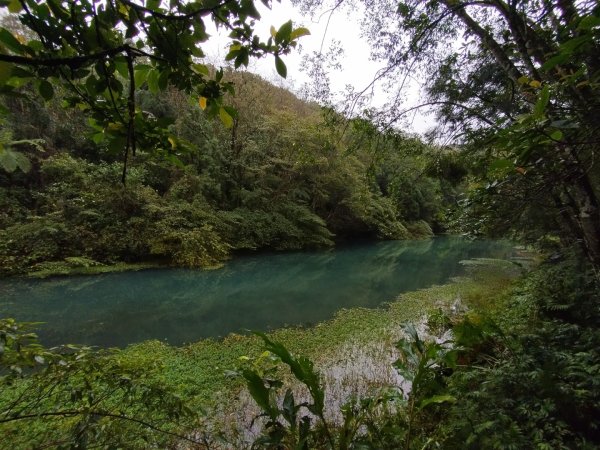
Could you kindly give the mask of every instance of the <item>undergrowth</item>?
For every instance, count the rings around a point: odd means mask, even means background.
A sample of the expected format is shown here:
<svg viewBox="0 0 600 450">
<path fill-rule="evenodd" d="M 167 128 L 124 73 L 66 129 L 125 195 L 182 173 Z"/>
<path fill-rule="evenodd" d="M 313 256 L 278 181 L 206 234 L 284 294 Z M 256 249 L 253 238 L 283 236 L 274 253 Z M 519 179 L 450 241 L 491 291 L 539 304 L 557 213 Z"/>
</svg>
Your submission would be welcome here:
<svg viewBox="0 0 600 450">
<path fill-rule="evenodd" d="M 397 345 L 398 357 L 394 366 L 403 380 L 396 385 L 359 399 L 350 399 L 341 409 L 343 420 L 332 423 L 319 408 L 326 388 L 307 359 L 292 356 L 284 346 L 263 336 L 266 348 L 273 356 L 275 362 L 283 362 L 297 380 L 308 388 L 309 398 L 302 403 L 295 400 L 293 391 L 287 389 L 281 404 L 278 400 L 283 384 L 274 371 L 256 367 L 241 372 L 252 396 L 268 419 L 263 425 L 262 435 L 252 444 L 254 448 L 329 448 L 480 449 L 485 448 L 522 449 L 597 448 L 600 443 L 600 430 L 594 418 L 600 416 L 600 334 L 598 327 L 600 317 L 598 280 L 590 268 L 572 259 L 556 264 L 544 264 L 523 279 L 509 292 L 501 295 L 484 297 L 473 295 L 463 299 L 472 308 L 462 316 L 446 317 L 440 309 L 430 311 L 428 324 L 439 333 L 451 329 L 451 338 L 445 339 L 423 336 L 409 324 Z"/>
</svg>

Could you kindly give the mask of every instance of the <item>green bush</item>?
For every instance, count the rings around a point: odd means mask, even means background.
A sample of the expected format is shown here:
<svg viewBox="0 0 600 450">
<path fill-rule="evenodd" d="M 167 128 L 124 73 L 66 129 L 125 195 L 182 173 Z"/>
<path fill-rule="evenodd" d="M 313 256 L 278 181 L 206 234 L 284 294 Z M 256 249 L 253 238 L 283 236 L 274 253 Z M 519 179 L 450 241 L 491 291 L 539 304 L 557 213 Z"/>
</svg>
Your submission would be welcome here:
<svg viewBox="0 0 600 450">
<path fill-rule="evenodd" d="M 430 225 L 426 222 L 422 220 L 419 221 L 406 223 L 406 227 L 408 232 L 412 238 L 419 239 L 428 238 L 433 236 L 433 232 Z"/>
<path fill-rule="evenodd" d="M 73 229 L 68 226 L 59 214 L 40 217 L 31 217 L 28 222 L 17 224 L 0 231 L 0 266 L 5 274 L 17 273 L 26 268 L 44 261 L 50 261 L 61 260 L 68 255 L 77 254 L 77 249 L 79 242 Z"/>
<path fill-rule="evenodd" d="M 449 447 L 476 448 L 495 448 L 501 445 L 506 448 L 596 448 L 600 441 L 600 429 L 593 418 L 600 414 L 600 383 L 597 373 L 600 362 L 600 332 L 598 328 L 600 292 L 597 279 L 588 267 L 570 260 L 556 265 L 547 264 L 527 278 L 521 290 L 511 299 L 502 315 L 507 315 L 510 320 L 499 320 L 505 330 L 490 328 L 478 338 L 466 343 L 472 367 L 456 372 L 450 379 L 453 392 L 461 398 L 449 412 L 440 430 L 445 445 Z M 517 315 L 511 310 L 516 307 Z"/>
<path fill-rule="evenodd" d="M 28 324 L 18 323 L 11 319 L 0 319 L 0 411 L 0 447 L 18 450 L 33 448 L 88 448 L 92 446 L 137 449 L 169 447 L 177 442 L 200 443 L 187 435 L 197 420 L 197 414 L 190 410 L 180 398 L 164 386 L 157 375 L 161 369 L 157 364 L 146 361 L 142 364 L 123 358 L 118 350 L 95 351 L 90 348 L 71 345 L 49 349 L 42 347 Z"/>
<path fill-rule="evenodd" d="M 205 225 L 200 228 L 194 228 L 190 230 L 165 230 L 154 239 L 150 245 L 150 252 L 154 255 L 161 256 L 168 259 L 173 263 L 177 265 L 189 267 L 214 268 L 219 266 L 229 257 L 230 251 L 230 246 L 221 240 L 220 236 L 214 231 L 210 225 Z"/>
</svg>

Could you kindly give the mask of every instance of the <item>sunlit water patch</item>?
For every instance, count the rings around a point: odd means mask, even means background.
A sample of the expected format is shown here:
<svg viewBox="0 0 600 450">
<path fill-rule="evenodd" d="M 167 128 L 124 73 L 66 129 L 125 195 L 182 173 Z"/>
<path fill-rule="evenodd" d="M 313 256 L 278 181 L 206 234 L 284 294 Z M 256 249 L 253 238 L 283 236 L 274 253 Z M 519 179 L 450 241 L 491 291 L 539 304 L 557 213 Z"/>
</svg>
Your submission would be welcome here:
<svg viewBox="0 0 600 450">
<path fill-rule="evenodd" d="M 309 325 L 331 318 L 340 308 L 373 307 L 395 299 L 399 293 L 443 283 L 462 272 L 461 260 L 481 257 L 508 258 L 513 248 L 506 242 L 478 241 L 473 242 L 455 237 L 439 237 L 431 240 L 412 242 L 394 241 L 360 244 L 329 251 L 265 254 L 238 257 L 221 269 L 213 271 L 165 269 L 39 280 L 0 280 L 0 317 L 13 317 L 22 321 L 45 322 L 38 330 L 44 344 L 78 343 L 102 346 L 121 346 L 149 339 L 158 339 L 176 345 L 208 337 L 218 337 L 247 330 L 266 330 L 287 325 Z"/>
</svg>

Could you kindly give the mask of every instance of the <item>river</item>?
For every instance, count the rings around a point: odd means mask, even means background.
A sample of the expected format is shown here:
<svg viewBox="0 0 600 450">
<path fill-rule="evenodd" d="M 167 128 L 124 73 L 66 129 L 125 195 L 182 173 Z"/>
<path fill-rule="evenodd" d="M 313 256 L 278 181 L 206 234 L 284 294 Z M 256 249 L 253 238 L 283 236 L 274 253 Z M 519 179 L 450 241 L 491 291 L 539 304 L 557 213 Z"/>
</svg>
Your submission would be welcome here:
<svg viewBox="0 0 600 450">
<path fill-rule="evenodd" d="M 459 261 L 478 257 L 507 258 L 512 254 L 512 246 L 508 242 L 488 241 L 471 241 L 455 237 L 438 237 L 430 240 L 413 242 L 397 241 L 362 243 L 326 251 L 282 253 L 266 253 L 237 257 L 219 270 L 163 269 L 46 279 L 0 279 L 0 317 L 13 317 L 22 321 L 43 322 L 37 330 L 43 344 L 50 346 L 67 343 L 89 344 L 104 347 L 121 346 L 149 339 L 157 339 L 176 345 L 209 337 L 221 337 L 233 332 L 241 333 L 247 330 L 267 330 L 288 325 L 311 325 L 330 318 L 341 308 L 375 307 L 395 299 L 400 293 L 443 283 L 464 271 Z"/>
</svg>

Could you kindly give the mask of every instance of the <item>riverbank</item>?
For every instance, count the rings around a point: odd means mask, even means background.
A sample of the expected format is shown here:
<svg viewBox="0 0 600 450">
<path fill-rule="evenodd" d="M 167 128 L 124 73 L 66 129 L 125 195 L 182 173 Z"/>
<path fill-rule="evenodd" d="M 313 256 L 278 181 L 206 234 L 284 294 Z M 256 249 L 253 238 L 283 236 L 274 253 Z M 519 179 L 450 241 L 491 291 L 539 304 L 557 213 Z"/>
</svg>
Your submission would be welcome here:
<svg viewBox="0 0 600 450">
<path fill-rule="evenodd" d="M 60 261 L 48 261 L 37 264 L 28 271 L 0 278 L 20 278 L 43 279 L 57 277 L 61 278 L 73 276 L 90 275 L 97 275 L 110 273 L 131 272 L 152 269 L 190 269 L 190 266 L 174 264 L 158 260 L 154 260 L 139 262 L 126 262 L 122 261 L 110 263 L 102 263 L 86 257 L 68 257 Z M 230 255 L 229 259 L 213 265 L 207 265 L 194 269 L 207 271 L 221 269 L 231 262 L 244 257 L 253 257 L 272 254 L 280 254 L 306 252 L 310 253 L 316 249 L 276 250 L 260 249 L 256 250 L 241 250 Z M 369 244 L 375 244 L 379 242 L 393 241 L 406 242 L 424 241 L 437 237 L 432 234 L 419 233 L 416 224 L 410 239 L 365 239 L 362 243 Z M 356 242 L 361 243 L 360 239 L 351 243 L 340 241 L 328 249 L 332 250 L 338 250 L 357 245 Z"/>
<path fill-rule="evenodd" d="M 309 357 L 321 373 L 327 387 L 327 410 L 334 414 L 349 396 L 363 396 L 374 388 L 392 384 L 399 380 L 391 364 L 395 358 L 394 344 L 401 335 L 401 325 L 408 322 L 423 324 L 440 316 L 439 311 L 450 313 L 452 309 L 496 303 L 505 295 L 516 277 L 522 272 L 512 261 L 484 259 L 468 263 L 467 274 L 446 284 L 403 294 L 384 307 L 375 309 L 357 308 L 341 310 L 333 319 L 309 328 L 285 328 L 268 333 L 270 338 L 282 343 L 293 353 Z M 231 437 L 231 429 L 248 430 L 259 411 L 245 391 L 241 378 L 230 375 L 235 369 L 247 364 L 262 354 L 262 342 L 258 337 L 233 334 L 220 341 L 207 339 L 179 348 L 156 341 L 150 341 L 130 346 L 118 356 L 133 365 L 159 365 L 160 381 L 173 389 L 194 407 L 206 411 L 206 428 L 215 436 L 222 432 Z"/>
<path fill-rule="evenodd" d="M 163 267 L 165 266 L 157 263 L 129 263 L 121 262 L 113 264 L 102 264 L 95 261 L 84 258 L 76 258 L 79 262 L 52 262 L 46 263 L 37 269 L 26 273 L 20 276 L 27 278 L 38 279 L 43 279 L 55 277 L 62 277 L 105 274 L 109 273 L 132 272 L 143 270 L 154 269 Z"/>
</svg>

